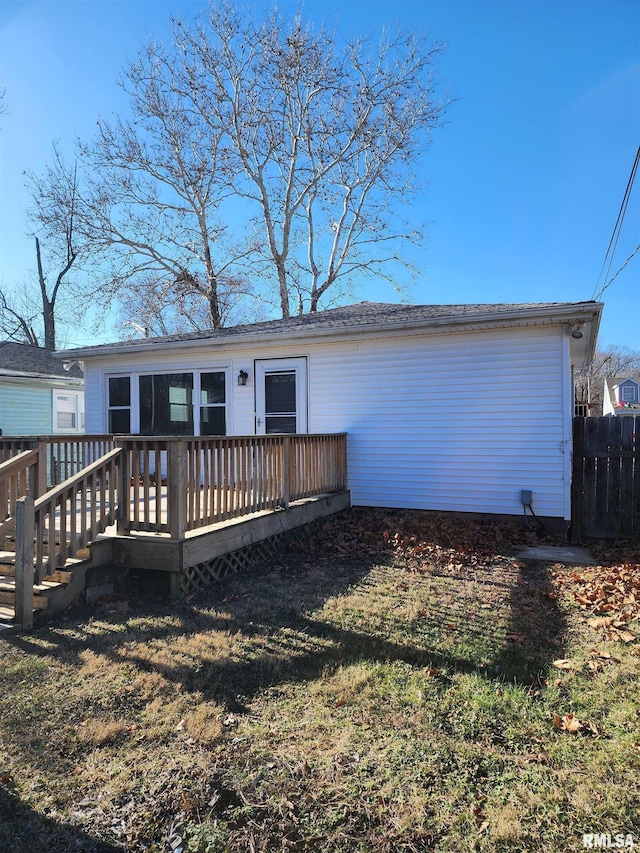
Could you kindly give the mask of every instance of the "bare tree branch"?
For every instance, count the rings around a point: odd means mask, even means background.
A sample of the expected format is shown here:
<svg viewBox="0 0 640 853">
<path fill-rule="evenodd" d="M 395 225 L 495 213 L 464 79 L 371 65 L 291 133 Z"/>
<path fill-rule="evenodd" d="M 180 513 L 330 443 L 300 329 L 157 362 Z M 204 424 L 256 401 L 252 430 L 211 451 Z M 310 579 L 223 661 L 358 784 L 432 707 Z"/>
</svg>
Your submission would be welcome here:
<svg viewBox="0 0 640 853">
<path fill-rule="evenodd" d="M 173 328 L 177 322 L 206 321 L 197 306 L 208 305 L 207 325 L 214 328 L 253 311 L 258 290 L 266 302 L 272 292 L 282 315 L 317 310 L 321 301 L 352 292 L 366 273 L 391 280 L 401 263 L 402 247 L 418 237 L 404 215 L 417 191 L 415 175 L 422 153 L 429 147 L 431 132 L 440 125 L 448 102 L 435 94 L 434 65 L 443 47 L 406 34 L 344 43 L 326 28 L 315 31 L 297 15 L 287 22 L 276 11 L 262 19 L 256 14 L 240 13 L 229 0 L 211 4 L 207 15 L 193 23 L 174 21 L 172 46 L 166 48 L 152 41 L 124 71 L 121 85 L 129 97 L 130 115 L 99 121 L 95 138 L 77 144 L 82 178 L 74 185 L 49 186 L 40 204 L 51 212 L 65 210 L 71 217 L 74 234 L 92 253 L 90 294 L 106 305 L 124 296 L 140 307 L 137 321 L 128 309 L 126 320 L 144 327 Z"/>
</svg>

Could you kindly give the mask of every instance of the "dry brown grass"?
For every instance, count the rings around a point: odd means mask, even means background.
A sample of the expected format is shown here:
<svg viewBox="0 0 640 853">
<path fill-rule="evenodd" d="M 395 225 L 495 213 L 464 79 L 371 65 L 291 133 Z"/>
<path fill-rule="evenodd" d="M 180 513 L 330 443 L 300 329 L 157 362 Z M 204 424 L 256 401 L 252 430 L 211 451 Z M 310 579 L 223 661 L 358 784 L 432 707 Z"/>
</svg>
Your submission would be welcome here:
<svg viewBox="0 0 640 853">
<path fill-rule="evenodd" d="M 577 850 L 584 832 L 640 832 L 638 644 L 614 642 L 590 628 L 543 565 L 521 564 L 513 556 L 514 533 L 502 531 L 491 554 L 488 531 L 473 527 L 457 546 L 448 527 L 440 540 L 420 519 L 406 518 L 402 537 L 389 548 L 382 517 L 374 513 L 337 521 L 313 537 L 305 547 L 173 607 L 131 600 L 128 614 L 77 614 L 29 635 L 0 640 L 0 849 L 18 853 L 97 851 L 169 851 L 172 843 L 194 853 L 297 850 L 324 853 L 392 853 L 475 849 L 483 851 Z M 573 735 L 553 727 L 554 716 L 570 713 L 595 725 L 595 732 Z M 599 670 L 588 667 L 595 647 L 616 659 Z M 557 657 L 572 660 L 572 669 L 561 671 L 552 666 Z"/>
</svg>

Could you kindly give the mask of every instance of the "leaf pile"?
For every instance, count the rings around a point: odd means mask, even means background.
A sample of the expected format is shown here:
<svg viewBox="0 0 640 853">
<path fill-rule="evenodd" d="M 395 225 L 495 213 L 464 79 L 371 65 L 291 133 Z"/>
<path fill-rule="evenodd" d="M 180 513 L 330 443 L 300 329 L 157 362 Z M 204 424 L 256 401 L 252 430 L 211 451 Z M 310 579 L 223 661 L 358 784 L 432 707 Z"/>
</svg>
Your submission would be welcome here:
<svg viewBox="0 0 640 853">
<path fill-rule="evenodd" d="M 628 621 L 640 616 L 640 563 L 608 566 L 600 566 L 581 573 L 575 570 L 567 574 L 560 572 L 554 573 L 556 583 L 565 589 L 588 615 L 598 616 L 615 613 L 619 614 L 619 618 Z"/>
<path fill-rule="evenodd" d="M 439 513 L 367 509 L 353 509 L 327 520 L 298 547 L 316 555 L 384 559 L 392 556 L 412 568 L 419 568 L 426 564 L 457 568 L 486 565 L 507 549 L 522 546 L 523 540 L 532 538 L 533 534 L 526 532 L 516 524 L 492 521 L 461 520 Z"/>
</svg>

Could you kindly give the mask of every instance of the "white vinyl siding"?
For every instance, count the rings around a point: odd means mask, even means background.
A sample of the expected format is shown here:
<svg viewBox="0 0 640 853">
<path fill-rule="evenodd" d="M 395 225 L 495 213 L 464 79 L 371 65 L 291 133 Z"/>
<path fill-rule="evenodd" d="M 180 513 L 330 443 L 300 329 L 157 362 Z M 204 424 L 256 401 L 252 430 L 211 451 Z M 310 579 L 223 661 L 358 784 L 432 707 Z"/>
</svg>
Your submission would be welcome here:
<svg viewBox="0 0 640 853">
<path fill-rule="evenodd" d="M 520 490 L 531 489 L 536 515 L 568 518 L 568 471 L 571 407 L 570 374 L 562 326 L 549 326 L 459 333 L 358 338 L 342 342 L 305 342 L 247 346 L 164 352 L 161 357 L 137 353 L 129 357 L 136 370 L 183 370 L 226 362 L 230 369 L 227 434 L 255 434 L 255 361 L 269 358 L 308 357 L 308 432 L 348 432 L 348 477 L 354 505 L 521 515 Z M 85 360 L 88 430 L 100 433 L 105 427 L 101 383 L 106 373 L 124 372 L 125 356 Z M 237 374 L 241 368 L 250 373 L 246 387 L 237 387 Z"/>
<path fill-rule="evenodd" d="M 520 489 L 532 489 L 536 514 L 561 517 L 565 516 L 565 403 L 562 378 L 563 339 L 560 331 L 549 329 L 454 335 L 359 344 L 357 352 L 333 352 L 310 361 L 312 395 L 310 431 L 343 430 L 349 433 L 349 478 L 353 504 L 515 514 L 521 512 Z"/>
</svg>

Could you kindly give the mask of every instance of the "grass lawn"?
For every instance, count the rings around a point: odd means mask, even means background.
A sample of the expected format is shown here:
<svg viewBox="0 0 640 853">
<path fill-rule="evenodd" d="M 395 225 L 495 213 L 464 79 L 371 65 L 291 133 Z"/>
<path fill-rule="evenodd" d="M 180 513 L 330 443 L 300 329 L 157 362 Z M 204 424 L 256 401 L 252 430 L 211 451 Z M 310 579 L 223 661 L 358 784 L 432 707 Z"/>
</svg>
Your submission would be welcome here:
<svg viewBox="0 0 640 853">
<path fill-rule="evenodd" d="M 640 846 L 640 642 L 640 557 L 630 549 L 598 553 L 609 568 L 594 570 L 518 561 L 514 555 L 526 538 L 521 530 L 412 514 L 359 510 L 330 521 L 303 543 L 256 569 L 239 574 L 176 606 L 129 596 L 93 610 L 77 611 L 29 635 L 0 636 L 0 852 L 127 851 L 222 853 L 228 851 L 319 851 L 369 853 L 404 851 L 582 851 L 584 833 L 623 833 Z"/>
</svg>

